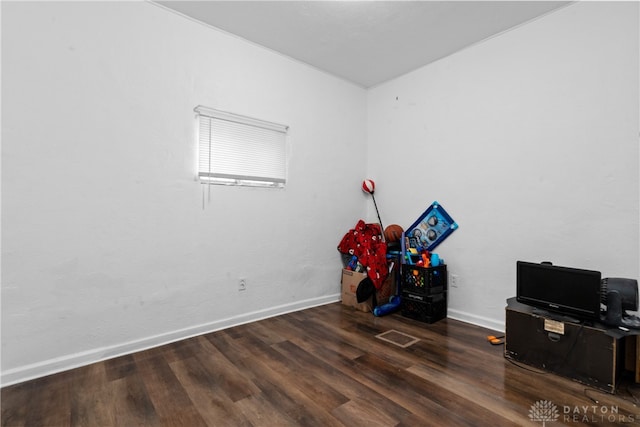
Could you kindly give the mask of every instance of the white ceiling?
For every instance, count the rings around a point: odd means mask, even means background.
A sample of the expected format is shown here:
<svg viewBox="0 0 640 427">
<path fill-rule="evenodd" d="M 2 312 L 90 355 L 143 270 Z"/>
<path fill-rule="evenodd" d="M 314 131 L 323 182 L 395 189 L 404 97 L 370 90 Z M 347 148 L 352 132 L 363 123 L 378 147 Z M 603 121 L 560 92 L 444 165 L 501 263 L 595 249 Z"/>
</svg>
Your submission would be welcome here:
<svg viewBox="0 0 640 427">
<path fill-rule="evenodd" d="M 207 1 L 175 0 L 154 2 L 189 17 L 205 23 L 365 87 L 371 87 L 404 74 L 561 7 L 572 2 L 564 1 L 336 1 Z"/>
</svg>

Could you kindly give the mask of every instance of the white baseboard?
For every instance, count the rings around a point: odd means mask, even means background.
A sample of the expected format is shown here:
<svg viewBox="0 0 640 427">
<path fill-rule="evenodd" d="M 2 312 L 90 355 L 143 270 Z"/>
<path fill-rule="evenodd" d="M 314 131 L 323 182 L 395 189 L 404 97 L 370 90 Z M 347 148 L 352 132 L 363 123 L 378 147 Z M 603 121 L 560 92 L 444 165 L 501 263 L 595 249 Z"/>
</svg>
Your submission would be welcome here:
<svg viewBox="0 0 640 427">
<path fill-rule="evenodd" d="M 457 310 L 449 308 L 447 312 L 447 317 L 464 322 L 487 328 L 495 331 L 504 333 L 505 329 L 504 322 L 493 319 L 488 318 Z"/>
<path fill-rule="evenodd" d="M 341 294 L 326 296 L 304 300 L 243 314 L 216 321 L 137 340 L 111 346 L 99 348 L 83 352 L 67 355 L 52 359 L 3 371 L 0 376 L 1 387 L 7 386 L 57 373 L 128 354 L 167 344 L 200 335 L 292 312 L 341 301 Z"/>
</svg>

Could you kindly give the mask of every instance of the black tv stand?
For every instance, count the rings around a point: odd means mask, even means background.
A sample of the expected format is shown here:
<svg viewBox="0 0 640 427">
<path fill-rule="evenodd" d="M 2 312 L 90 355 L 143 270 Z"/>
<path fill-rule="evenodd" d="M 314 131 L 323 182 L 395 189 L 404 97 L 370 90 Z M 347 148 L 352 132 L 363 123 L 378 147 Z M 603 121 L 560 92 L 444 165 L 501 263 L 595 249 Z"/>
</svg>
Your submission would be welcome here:
<svg viewBox="0 0 640 427">
<path fill-rule="evenodd" d="M 623 344 L 624 332 L 616 328 L 611 328 L 596 322 L 589 324 L 555 313 L 551 313 L 517 302 L 515 297 L 507 300 L 506 314 L 505 343 L 504 353 L 505 357 L 546 371 L 560 375 L 611 393 L 615 392 L 623 360 Z"/>
</svg>

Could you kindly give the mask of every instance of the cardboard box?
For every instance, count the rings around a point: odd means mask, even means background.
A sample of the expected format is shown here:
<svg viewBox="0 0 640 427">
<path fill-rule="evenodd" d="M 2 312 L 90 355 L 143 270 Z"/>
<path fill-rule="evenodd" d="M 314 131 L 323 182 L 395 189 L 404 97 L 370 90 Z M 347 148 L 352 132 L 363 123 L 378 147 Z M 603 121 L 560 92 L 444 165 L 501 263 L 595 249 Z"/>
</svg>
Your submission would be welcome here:
<svg viewBox="0 0 640 427">
<path fill-rule="evenodd" d="M 341 292 L 343 304 L 354 307 L 359 310 L 366 312 L 372 311 L 372 299 L 371 297 L 362 303 L 358 303 L 356 293 L 358 286 L 363 279 L 367 277 L 366 273 L 360 273 L 344 269 L 342 271 L 342 288 Z M 394 274 L 391 273 L 380 289 L 376 291 L 376 298 L 379 306 L 388 302 L 390 297 L 396 293 L 396 283 Z"/>
<path fill-rule="evenodd" d="M 363 279 L 367 277 L 366 273 L 360 273 L 345 269 L 343 269 L 341 282 L 342 286 L 341 295 L 343 304 L 354 307 L 359 310 L 366 312 L 370 312 L 372 309 L 372 298 L 370 298 L 366 301 L 362 303 L 358 303 L 356 293 L 359 284 Z"/>
</svg>

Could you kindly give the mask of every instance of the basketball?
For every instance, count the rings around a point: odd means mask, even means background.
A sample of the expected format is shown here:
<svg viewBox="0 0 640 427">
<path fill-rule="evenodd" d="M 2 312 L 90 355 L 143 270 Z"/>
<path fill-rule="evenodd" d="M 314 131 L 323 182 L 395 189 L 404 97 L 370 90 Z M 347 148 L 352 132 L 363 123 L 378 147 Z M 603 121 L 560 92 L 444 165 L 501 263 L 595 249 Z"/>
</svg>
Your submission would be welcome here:
<svg viewBox="0 0 640 427">
<path fill-rule="evenodd" d="M 391 243 L 400 241 L 403 231 L 404 231 L 402 227 L 396 224 L 392 224 L 388 226 L 387 226 L 384 231 L 384 235 L 386 242 Z"/>
</svg>

